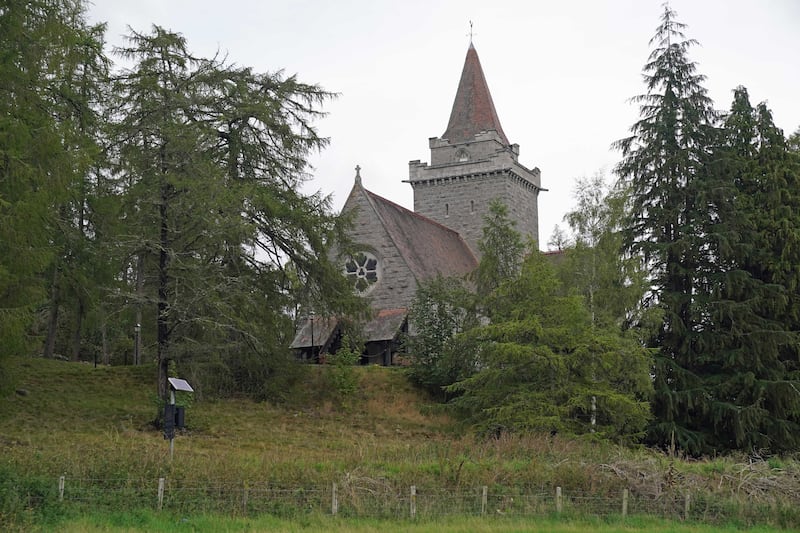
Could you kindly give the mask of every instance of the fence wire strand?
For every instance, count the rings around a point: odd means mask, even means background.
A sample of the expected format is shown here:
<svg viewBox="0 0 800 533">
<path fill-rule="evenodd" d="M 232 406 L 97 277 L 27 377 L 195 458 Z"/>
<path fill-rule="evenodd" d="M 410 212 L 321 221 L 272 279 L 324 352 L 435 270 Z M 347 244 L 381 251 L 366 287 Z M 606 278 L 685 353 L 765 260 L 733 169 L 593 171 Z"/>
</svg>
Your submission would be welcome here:
<svg viewBox="0 0 800 533">
<path fill-rule="evenodd" d="M 185 482 L 179 479 L 109 479 L 63 478 L 54 482 L 60 488 L 57 496 L 62 503 L 90 509 L 95 508 L 117 509 L 150 508 L 178 514 L 213 513 L 247 516 L 267 514 L 283 517 L 335 513 L 339 516 L 358 518 L 433 518 L 447 516 L 509 515 L 514 516 L 586 516 L 609 517 L 627 515 L 645 515 L 672 520 L 690 520 L 708 523 L 719 523 L 735 520 L 746 523 L 778 523 L 791 526 L 795 513 L 790 511 L 790 502 L 773 502 L 769 505 L 722 499 L 718 496 L 704 493 L 663 493 L 655 497 L 630 491 L 613 495 L 557 489 L 553 487 L 524 488 L 494 487 L 437 487 L 415 486 L 413 495 L 410 487 L 399 487 L 387 482 L 365 482 L 361 480 L 347 480 L 339 484 L 299 487 L 285 487 L 264 483 L 209 483 Z"/>
</svg>

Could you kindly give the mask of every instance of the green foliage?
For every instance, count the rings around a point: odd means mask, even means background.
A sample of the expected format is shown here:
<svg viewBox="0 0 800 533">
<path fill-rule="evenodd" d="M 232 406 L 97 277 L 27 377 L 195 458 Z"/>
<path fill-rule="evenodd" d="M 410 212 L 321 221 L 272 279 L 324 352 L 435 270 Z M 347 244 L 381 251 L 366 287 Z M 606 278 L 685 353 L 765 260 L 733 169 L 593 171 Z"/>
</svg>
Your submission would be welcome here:
<svg viewBox="0 0 800 533">
<path fill-rule="evenodd" d="M 769 110 L 762 104 L 754 108 L 750 105 L 746 89 L 740 87 L 734 93 L 734 102 L 721 131 L 723 139 L 717 148 L 717 190 L 728 192 L 716 201 L 717 222 L 709 244 L 716 257 L 715 267 L 705 278 L 707 317 L 704 333 L 696 341 L 703 355 L 689 367 L 703 384 L 707 398 L 703 423 L 714 430 L 705 436 L 707 448 L 781 451 L 798 449 L 800 442 L 796 436 L 800 419 L 800 402 L 796 390 L 800 383 L 797 372 L 798 339 L 797 335 L 798 273 L 792 266 L 800 263 L 800 224 L 797 168 L 792 167 L 782 132 L 775 127 Z"/>
<path fill-rule="evenodd" d="M 479 371 L 447 388 L 458 395 L 451 404 L 467 423 L 481 432 L 561 432 L 571 435 L 597 433 L 599 437 L 631 442 L 639 438 L 649 418 L 650 360 L 647 351 L 612 329 L 603 330 L 594 326 L 580 296 L 567 294 L 562 289 L 549 262 L 542 254 L 533 251 L 523 262 L 520 275 L 501 283 L 492 299 L 494 312 L 491 323 L 473 328 L 457 336 L 455 342 L 459 347 L 476 349 L 479 357 Z"/>
<path fill-rule="evenodd" d="M 321 113 L 315 108 L 334 95 L 281 74 L 261 74 L 215 59 L 193 57 L 183 36 L 155 26 L 150 34 L 133 33 L 121 55 L 134 63 L 133 70 L 115 80 L 118 110 L 113 136 L 118 140 L 119 184 L 125 195 L 127 264 L 122 269 L 137 271 L 144 284 L 128 287 L 128 295 L 156 321 L 143 324 L 143 335 L 152 336 L 162 368 L 161 379 L 163 391 L 166 361 L 173 359 L 189 369 L 208 392 L 244 391 L 264 397 L 285 389 L 285 377 L 291 375 L 289 345 L 294 328 L 287 312 L 314 290 L 320 305 L 333 313 L 352 311 L 360 305 L 329 256 L 329 248 L 342 240 L 345 228 L 331 211 L 329 197 L 299 195 L 309 153 L 328 144 L 312 126 Z"/>
<path fill-rule="evenodd" d="M 408 371 L 411 381 L 425 389 L 439 399 L 446 400 L 448 395 L 444 388 L 471 374 L 475 369 L 476 361 L 475 352 L 462 350 L 453 343 L 453 337 L 476 325 L 475 298 L 463 280 L 439 277 L 420 284 L 411 307 L 409 318 L 413 335 L 407 342 L 406 349 L 411 358 L 411 365 Z"/>
<path fill-rule="evenodd" d="M 689 367 L 699 355 L 695 338 L 701 332 L 704 313 L 701 296 L 702 272 L 710 270 L 712 260 L 705 247 L 708 232 L 712 231 L 713 212 L 708 205 L 709 194 L 713 193 L 712 180 L 707 179 L 708 148 L 713 137 L 713 125 L 716 115 L 702 85 L 704 77 L 696 73 L 696 65 L 688 59 L 688 49 L 697 42 L 684 37 L 685 26 L 675 20 L 676 13 L 665 5 L 662 21 L 651 41 L 655 46 L 644 69 L 648 93 L 633 100 L 640 102 L 641 118 L 631 127 L 632 136 L 617 142 L 624 158 L 617 168 L 622 187 L 630 193 L 623 241 L 627 252 L 642 259 L 650 273 L 651 294 L 644 300 L 645 307 L 660 307 L 661 322 L 646 343 L 659 350 L 655 357 L 653 410 L 655 419 L 649 433 L 649 441 L 667 446 L 674 439 L 683 448 L 696 452 L 702 449 L 703 428 L 688 422 L 700 414 L 704 389 Z"/>
<path fill-rule="evenodd" d="M 329 356 L 327 360 L 331 365 L 330 374 L 331 385 L 341 399 L 345 402 L 354 396 L 359 389 L 359 376 L 356 371 L 356 367 L 361 357 L 361 353 L 364 343 L 356 340 L 352 333 L 345 333 L 342 338 L 342 344 L 340 348 L 336 353 Z"/>
<path fill-rule="evenodd" d="M 622 336 L 618 322 L 594 320 L 583 296 L 563 289 L 549 260 L 533 249 L 523 259 L 521 240 L 506 217 L 505 207 L 495 203 L 484 227 L 483 255 L 475 277 L 479 289 L 475 295 L 458 279 L 438 279 L 421 286 L 411 311 L 412 338 L 410 345 L 412 364 L 409 373 L 412 380 L 435 394 L 443 394 L 452 412 L 480 434 L 544 432 L 560 432 L 570 435 L 594 433 L 597 438 L 635 443 L 649 419 L 650 356 L 633 337 Z M 597 243 L 604 229 L 597 214 Z M 483 318 L 475 309 L 487 310 Z M 616 256 L 607 262 L 617 266 Z"/>
<path fill-rule="evenodd" d="M 488 213 L 484 219 L 483 234 L 477 245 L 481 256 L 479 265 L 474 278 L 479 299 L 485 298 L 505 280 L 516 275 L 519 271 L 521 259 L 525 248 L 521 235 L 514 228 L 515 222 L 508 218 L 508 208 L 496 198 L 491 202 Z"/>
<path fill-rule="evenodd" d="M 5 465 L 0 465 L 0 527 L 7 531 L 17 529 L 22 530 L 31 528 L 35 526 L 47 526 L 52 527 L 66 515 L 64 506 L 59 504 L 56 491 L 57 486 L 53 482 L 52 478 L 39 476 L 33 476 L 21 473 Z"/>
<path fill-rule="evenodd" d="M 652 290 L 644 302 L 643 320 L 660 322 L 645 341 L 657 350 L 653 370 L 655 394 L 653 398 L 654 419 L 648 431 L 648 441 L 666 447 L 673 443 L 692 454 L 715 453 L 724 450 L 797 450 L 800 408 L 797 356 L 797 269 L 789 266 L 799 264 L 797 170 L 783 136 L 764 104 L 753 110 L 744 88 L 737 88 L 730 114 L 721 125 L 687 51 L 695 42 L 685 38 L 673 12 L 667 6 L 653 41 L 656 45 L 644 70 L 648 93 L 635 99 L 641 103 L 641 119 L 632 126 L 632 136 L 617 143 L 624 157 L 617 169 L 622 187 L 629 193 L 623 241 L 627 252 L 648 266 Z"/>
<path fill-rule="evenodd" d="M 91 159 L 82 127 L 80 110 L 86 110 L 86 100 L 73 98 L 81 84 L 72 84 L 80 63 L 77 59 L 86 47 L 96 46 L 95 35 L 85 24 L 81 0 L 38 1 L 14 1 L 5 4 L 0 12 L 0 152 L 0 355 L 27 352 L 39 340 L 30 335 L 35 309 L 44 301 L 46 292 L 42 276 L 57 253 L 52 244 L 59 222 L 59 206 L 66 200 L 75 183 L 74 179 Z"/>
<path fill-rule="evenodd" d="M 603 327 L 628 328 L 632 323 L 641 322 L 639 303 L 646 290 L 647 273 L 642 267 L 641 259 L 622 253 L 622 235 L 620 226 L 627 200 L 625 189 L 608 190 L 603 174 L 598 173 L 590 179 L 579 179 L 575 189 L 576 207 L 565 216 L 574 236 L 574 243 L 564 249 L 564 258 L 554 263 L 559 277 L 565 287 L 572 287 L 583 296 L 594 324 Z"/>
</svg>

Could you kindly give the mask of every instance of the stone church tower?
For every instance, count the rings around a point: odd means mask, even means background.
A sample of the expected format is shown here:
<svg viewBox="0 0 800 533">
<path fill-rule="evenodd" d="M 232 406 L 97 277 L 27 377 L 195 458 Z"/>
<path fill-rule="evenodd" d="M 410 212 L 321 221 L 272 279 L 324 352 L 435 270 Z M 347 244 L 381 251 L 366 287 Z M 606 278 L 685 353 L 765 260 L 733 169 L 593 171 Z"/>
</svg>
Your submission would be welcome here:
<svg viewBox="0 0 800 533">
<path fill-rule="evenodd" d="M 479 254 L 477 243 L 481 237 L 485 216 L 493 199 L 498 199 L 507 206 L 510 219 L 516 222 L 515 229 L 525 236 L 529 236 L 538 242 L 538 194 L 542 189 L 539 168 L 529 169 L 518 162 L 519 145 L 509 143 L 499 121 L 475 47 L 470 43 L 447 129 L 441 137 L 428 139 L 431 152 L 431 165 L 416 160 L 409 163 L 409 181 L 414 191 L 414 211 L 458 232 L 466 241 L 475 254 Z"/>
<path fill-rule="evenodd" d="M 420 284 L 442 276 L 466 276 L 478 267 L 478 244 L 491 201 L 497 199 L 507 206 L 510 219 L 521 234 L 538 240 L 538 195 L 541 190 L 539 168 L 531 170 L 518 163 L 519 147 L 509 142 L 501 126 L 474 46 L 470 43 L 447 129 L 441 138 L 430 138 L 431 164 L 410 161 L 409 182 L 414 190 L 414 212 L 364 188 L 358 166 L 353 187 L 341 212 L 353 215 L 352 239 L 358 251 L 352 255 L 340 257 L 343 274 L 352 281 L 354 290 L 369 301 L 372 313 L 360 326 L 365 343 L 362 364 L 394 365 L 405 335 L 413 334 L 409 326 L 408 313 Z M 335 353 L 342 341 L 342 321 L 340 317 L 309 315 L 299 320 L 295 338 L 291 345 L 303 360 L 322 361 L 326 353 Z"/>
</svg>

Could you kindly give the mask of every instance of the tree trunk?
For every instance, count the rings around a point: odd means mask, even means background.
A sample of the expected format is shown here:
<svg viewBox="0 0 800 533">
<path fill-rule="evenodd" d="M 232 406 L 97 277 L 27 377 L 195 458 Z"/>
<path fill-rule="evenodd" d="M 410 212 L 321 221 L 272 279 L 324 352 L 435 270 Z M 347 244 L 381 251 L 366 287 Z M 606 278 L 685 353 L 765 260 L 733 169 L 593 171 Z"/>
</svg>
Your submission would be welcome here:
<svg viewBox="0 0 800 533">
<path fill-rule="evenodd" d="M 101 334 L 102 354 L 102 358 L 103 364 L 108 365 L 110 364 L 110 357 L 108 349 L 107 330 L 107 325 L 104 317 L 101 327 Z"/>
<path fill-rule="evenodd" d="M 83 299 L 79 297 L 78 302 L 78 306 L 76 316 L 76 322 L 72 342 L 72 360 L 76 361 L 80 360 L 80 354 L 82 335 L 82 323 L 85 312 L 85 307 Z"/>
<path fill-rule="evenodd" d="M 50 303 L 48 317 L 48 323 L 47 334 L 44 347 L 43 357 L 48 358 L 53 358 L 55 354 L 55 347 L 57 332 L 59 310 L 60 306 L 59 275 L 59 269 L 57 265 L 53 271 Z"/>
<path fill-rule="evenodd" d="M 169 231 L 167 213 L 168 213 L 167 204 L 169 200 L 169 193 L 168 184 L 163 184 L 161 191 L 161 203 L 159 207 L 160 221 L 159 281 L 158 286 L 157 344 L 158 348 L 158 395 L 164 402 L 169 398 L 169 394 L 167 381 L 169 364 L 168 354 L 169 342 L 168 314 L 169 310 L 168 300 L 169 268 Z"/>
<path fill-rule="evenodd" d="M 136 273 L 136 293 L 137 297 L 136 312 L 136 327 L 134 341 L 134 365 L 140 365 L 142 361 L 142 344 L 141 335 L 142 313 L 142 303 L 144 296 L 144 252 L 138 253 Z"/>
</svg>

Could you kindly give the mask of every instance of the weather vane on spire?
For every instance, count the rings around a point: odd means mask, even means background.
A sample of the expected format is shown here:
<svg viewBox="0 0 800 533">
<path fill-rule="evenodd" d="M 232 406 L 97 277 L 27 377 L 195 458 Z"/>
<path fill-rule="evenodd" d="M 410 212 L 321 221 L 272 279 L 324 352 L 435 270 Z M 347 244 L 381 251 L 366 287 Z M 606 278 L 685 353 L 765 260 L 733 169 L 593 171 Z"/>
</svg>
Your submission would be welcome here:
<svg viewBox="0 0 800 533">
<path fill-rule="evenodd" d="M 473 23 L 470 19 L 469 24 L 470 28 L 468 36 L 469 36 L 470 42 L 471 43 L 472 43 L 473 35 Z"/>
</svg>

